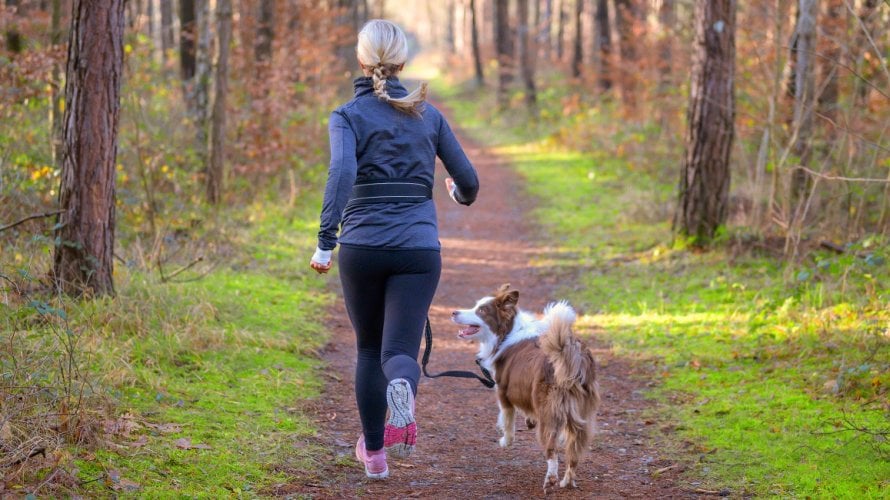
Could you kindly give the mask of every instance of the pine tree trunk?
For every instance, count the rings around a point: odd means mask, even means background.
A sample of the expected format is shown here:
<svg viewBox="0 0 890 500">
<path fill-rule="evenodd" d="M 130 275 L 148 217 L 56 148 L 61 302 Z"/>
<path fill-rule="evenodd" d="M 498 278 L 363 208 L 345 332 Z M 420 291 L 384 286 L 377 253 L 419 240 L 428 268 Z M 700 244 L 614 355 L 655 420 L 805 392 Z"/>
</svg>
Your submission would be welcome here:
<svg viewBox="0 0 890 500">
<path fill-rule="evenodd" d="M 659 79 L 659 95 L 665 95 L 673 85 L 671 80 L 672 72 L 672 59 L 673 49 L 672 45 L 675 34 L 674 34 L 676 19 L 675 4 L 675 0 L 661 0 L 661 4 L 659 8 L 659 23 L 660 27 L 659 44 L 659 61 L 658 65 Z"/>
<path fill-rule="evenodd" d="M 556 50 L 556 57 L 558 61 L 563 61 L 564 51 L 565 25 L 567 16 L 565 10 L 565 4 L 567 0 L 557 0 L 557 5 L 556 9 L 557 21 Z"/>
<path fill-rule="evenodd" d="M 228 86 L 228 58 L 232 32 L 232 7 L 231 0 L 217 0 L 217 24 L 218 52 L 215 83 L 215 91 L 211 122 L 210 145 L 210 161 L 207 171 L 206 195 L 208 203 L 216 205 L 221 201 L 223 187 L 225 155 L 224 142 L 226 127 L 226 105 Z"/>
<path fill-rule="evenodd" d="M 53 164 L 60 168 L 61 164 L 63 149 L 63 97 L 60 91 L 63 83 L 61 63 L 57 62 L 53 62 L 51 77 L 52 81 L 52 103 L 50 119 L 51 123 L 51 141 Z M 59 46 L 62 42 L 61 14 L 61 0 L 52 0 L 51 25 L 51 42 L 54 47 Z"/>
<path fill-rule="evenodd" d="M 115 162 L 117 151 L 125 17 L 124 0 L 75 0 L 73 5 L 66 74 L 66 105 L 64 119 L 64 139 L 59 206 L 64 211 L 59 217 L 56 234 L 59 244 L 55 249 L 53 276 L 57 288 L 71 295 L 86 293 L 101 295 L 114 294 L 113 265 L 115 206 Z"/>
<path fill-rule="evenodd" d="M 160 9 L 160 33 L 162 61 L 166 62 L 170 50 L 174 47 L 175 41 L 173 23 L 173 0 L 160 0 L 159 11 Z"/>
<path fill-rule="evenodd" d="M 796 33 L 796 54 L 792 129 L 795 139 L 792 150 L 797 157 L 800 165 L 806 167 L 810 163 L 815 89 L 813 55 L 815 51 L 815 35 L 817 11 L 817 0 L 799 0 Z M 788 220 L 793 221 L 799 216 L 802 209 L 802 202 L 808 188 L 808 175 L 802 170 L 794 168 L 791 177 Z"/>
<path fill-rule="evenodd" d="M 208 128 L 210 93 L 210 87 L 212 79 L 211 40 L 212 32 L 211 23 L 210 0 L 196 0 L 197 39 L 196 52 L 196 72 L 194 86 L 194 114 L 192 118 L 195 128 L 195 147 L 199 157 L 200 164 L 207 170 L 208 154 Z"/>
<path fill-rule="evenodd" d="M 498 106 L 502 109 L 506 108 L 508 103 L 508 88 L 512 79 L 513 63 L 513 46 L 510 32 L 508 10 L 509 0 L 495 0 L 495 31 L 498 66 L 498 77 L 497 98 Z"/>
<path fill-rule="evenodd" d="M 579 78 L 582 76 L 583 56 L 583 30 L 582 21 L 584 0 L 575 0 L 575 8 L 573 20 L 574 22 L 574 30 L 573 51 L 571 67 L 573 78 Z"/>
<path fill-rule="evenodd" d="M 195 52 L 196 40 L 196 15 L 195 0 L 180 0 L 180 61 L 181 79 L 185 82 L 190 82 L 194 77 L 196 70 Z"/>
<path fill-rule="evenodd" d="M 525 91 L 525 98 L 526 104 L 529 109 L 533 109 L 536 104 L 536 89 L 534 80 L 535 66 L 535 57 L 536 47 L 528 23 L 528 0 L 518 0 L 518 38 L 519 46 L 518 50 L 519 54 L 521 69 L 521 74 Z"/>
<path fill-rule="evenodd" d="M 6 31 L 5 35 L 7 51 L 13 54 L 17 54 L 22 51 L 24 43 L 22 35 L 19 30 L 18 23 L 16 18 L 21 17 L 21 11 L 24 7 L 20 4 L 20 0 L 6 0 L 6 5 L 7 9 L 14 8 L 15 11 L 13 19 Z"/>
<path fill-rule="evenodd" d="M 695 36 L 684 162 L 679 185 L 679 204 L 674 221 L 674 229 L 680 236 L 690 238 L 693 246 L 704 246 L 713 239 L 719 227 L 726 222 L 730 179 L 730 156 L 734 133 L 734 104 L 735 26 L 736 0 L 695 0 Z"/>
<path fill-rule="evenodd" d="M 620 85 L 623 102 L 628 113 L 635 113 L 638 99 L 637 92 L 637 80 L 640 70 L 639 55 L 636 47 L 644 45 L 644 40 L 641 36 L 644 12 L 639 0 L 615 0 L 615 22 L 619 40 L 619 50 L 621 58 L 620 69 Z"/>
<path fill-rule="evenodd" d="M 471 17 L 471 41 L 474 64 L 476 82 L 478 87 L 482 87 L 484 84 L 484 77 L 482 60 L 480 46 L 476 4 L 476 0 L 469 0 L 469 6 Z"/>
<path fill-rule="evenodd" d="M 613 70 L 612 57 L 611 31 L 610 27 L 608 5 L 608 0 L 597 0 L 597 5 L 595 17 L 596 32 L 596 42 L 599 58 L 598 86 L 602 92 L 606 92 L 610 90 L 612 86 L 612 74 Z"/>
</svg>

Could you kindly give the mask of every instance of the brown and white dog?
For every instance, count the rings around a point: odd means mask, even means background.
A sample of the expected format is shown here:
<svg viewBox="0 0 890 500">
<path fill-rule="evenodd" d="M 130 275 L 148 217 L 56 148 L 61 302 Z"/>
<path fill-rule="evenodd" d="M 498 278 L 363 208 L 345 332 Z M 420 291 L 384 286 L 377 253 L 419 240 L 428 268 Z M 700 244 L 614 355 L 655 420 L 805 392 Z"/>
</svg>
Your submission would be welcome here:
<svg viewBox="0 0 890 500">
<path fill-rule="evenodd" d="M 556 483 L 558 475 L 557 447 L 563 443 L 567 468 L 559 487 L 574 486 L 577 466 L 588 446 L 593 433 L 599 397 L 593 356 L 583 343 L 574 337 L 571 329 L 576 319 L 575 311 L 564 301 L 548 304 L 541 319 L 517 307 L 519 292 L 504 284 L 494 296 L 481 298 L 472 309 L 453 311 L 451 320 L 466 327 L 459 330 L 459 338 L 478 340 L 480 344 L 478 356 L 483 366 L 491 372 L 495 380 L 500 412 L 497 426 L 503 433 L 499 443 L 504 448 L 514 441 L 515 409 L 523 411 L 530 429 L 536 426 L 538 442 L 545 448 L 547 467 L 544 483 L 545 490 Z"/>
</svg>

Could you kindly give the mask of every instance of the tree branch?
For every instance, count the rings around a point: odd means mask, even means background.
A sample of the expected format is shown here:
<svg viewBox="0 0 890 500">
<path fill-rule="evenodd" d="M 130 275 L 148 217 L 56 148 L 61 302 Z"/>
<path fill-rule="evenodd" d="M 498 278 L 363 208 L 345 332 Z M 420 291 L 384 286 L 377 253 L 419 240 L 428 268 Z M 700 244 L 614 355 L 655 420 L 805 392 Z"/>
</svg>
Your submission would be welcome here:
<svg viewBox="0 0 890 500">
<path fill-rule="evenodd" d="M 34 214 L 24 218 L 20 220 L 0 227 L 0 232 L 13 228 L 23 223 L 33 219 L 44 218 L 60 214 L 65 212 L 65 210 L 55 210 L 57 211 L 48 212 L 41 214 Z"/>
</svg>

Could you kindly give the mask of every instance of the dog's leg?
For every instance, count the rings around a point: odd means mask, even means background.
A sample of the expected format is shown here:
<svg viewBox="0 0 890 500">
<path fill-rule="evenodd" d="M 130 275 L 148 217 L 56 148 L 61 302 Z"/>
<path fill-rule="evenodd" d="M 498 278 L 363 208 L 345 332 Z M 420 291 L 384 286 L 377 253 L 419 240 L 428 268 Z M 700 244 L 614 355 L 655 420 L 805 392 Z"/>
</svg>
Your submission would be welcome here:
<svg viewBox="0 0 890 500">
<path fill-rule="evenodd" d="M 572 426 L 567 426 L 566 433 L 566 444 L 565 448 L 566 462 L 566 472 L 560 484 L 562 488 L 569 486 L 573 488 L 577 487 L 575 479 L 575 472 L 580 461 L 587 447 L 589 434 L 586 425 L 581 425 L 573 429 Z"/>
<path fill-rule="evenodd" d="M 551 447 L 546 450 L 547 466 L 547 470 L 544 481 L 543 487 L 546 493 L 548 488 L 556 485 L 558 480 L 558 459 L 555 447 Z"/>
<path fill-rule="evenodd" d="M 537 435 L 540 445 L 544 448 L 547 465 L 547 470 L 544 481 L 543 487 L 546 493 L 548 488 L 556 485 L 558 481 L 558 458 L 557 454 L 558 432 L 550 423 L 552 419 L 549 419 L 547 415 L 542 415 L 537 424 Z"/>
<path fill-rule="evenodd" d="M 515 408 L 508 403 L 499 399 L 499 405 L 500 411 L 498 421 L 498 427 L 502 433 L 502 436 L 499 441 L 499 445 L 502 447 L 507 447 L 511 445 L 514 439 L 515 431 Z"/>
</svg>

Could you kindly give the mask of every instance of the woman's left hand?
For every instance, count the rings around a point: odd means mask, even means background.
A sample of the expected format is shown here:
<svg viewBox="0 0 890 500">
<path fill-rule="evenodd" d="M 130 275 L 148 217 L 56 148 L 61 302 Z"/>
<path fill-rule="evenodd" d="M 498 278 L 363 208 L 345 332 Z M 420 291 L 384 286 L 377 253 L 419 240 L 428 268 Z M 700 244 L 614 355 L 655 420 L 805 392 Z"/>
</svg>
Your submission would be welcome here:
<svg viewBox="0 0 890 500">
<path fill-rule="evenodd" d="M 315 270 L 319 274 L 326 274 L 332 267 L 332 262 L 328 262 L 326 265 L 313 261 L 310 262 L 310 267 Z"/>
<path fill-rule="evenodd" d="M 331 250 L 322 250 L 317 248 L 310 261 L 310 267 L 320 274 L 326 274 L 332 267 L 332 260 L 331 256 L 332 252 Z"/>
</svg>

